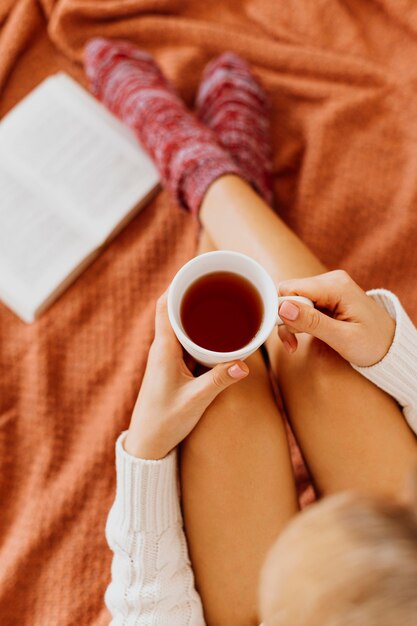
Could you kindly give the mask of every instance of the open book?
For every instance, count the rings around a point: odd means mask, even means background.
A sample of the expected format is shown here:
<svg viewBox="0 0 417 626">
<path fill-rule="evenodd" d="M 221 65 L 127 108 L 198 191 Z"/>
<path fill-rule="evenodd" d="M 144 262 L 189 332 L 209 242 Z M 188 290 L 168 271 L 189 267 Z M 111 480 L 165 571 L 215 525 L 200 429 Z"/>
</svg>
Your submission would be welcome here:
<svg viewBox="0 0 417 626">
<path fill-rule="evenodd" d="M 158 187 L 158 173 L 130 131 L 126 128 L 89 94 L 67 75 L 60 73 L 45 80 L 0 122 L 0 299 L 24 320 L 30 322 L 64 290 L 98 253 L 101 247 L 113 237 L 149 199 Z"/>
</svg>

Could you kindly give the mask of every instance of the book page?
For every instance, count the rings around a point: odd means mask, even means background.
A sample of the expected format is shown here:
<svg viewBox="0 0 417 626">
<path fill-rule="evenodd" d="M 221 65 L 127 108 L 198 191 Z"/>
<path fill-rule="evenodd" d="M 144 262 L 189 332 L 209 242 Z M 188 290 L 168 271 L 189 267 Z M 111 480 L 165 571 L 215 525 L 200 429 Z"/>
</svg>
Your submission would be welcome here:
<svg viewBox="0 0 417 626">
<path fill-rule="evenodd" d="M 14 159 L 25 173 L 35 178 L 40 189 L 62 208 L 69 212 L 96 236 L 97 245 L 101 244 L 127 213 L 158 185 L 158 175 L 151 161 L 136 142 L 126 138 L 126 130 L 118 131 L 119 122 L 106 112 L 102 111 L 103 107 L 66 76 L 59 75 L 48 79 L 6 117 L 0 128 L 0 151 L 12 153 Z M 84 103 L 86 98 L 89 106 Z"/>
<path fill-rule="evenodd" d="M 69 284 L 95 252 L 117 232 L 158 187 L 158 175 L 155 168 L 130 131 L 126 128 L 87 92 L 65 74 L 59 74 L 44 81 L 2 120 L 0 128 L 0 295 L 5 302 L 19 300 L 15 308 L 21 312 L 23 304 L 37 308 L 57 290 L 60 284 Z"/>
<path fill-rule="evenodd" d="M 53 207 L 42 197 L 26 186 L 24 180 L 18 178 L 8 164 L 0 159 L 0 288 L 2 299 L 29 321 L 31 311 L 35 310 L 42 302 L 93 248 L 92 238 L 73 226 L 69 220 L 55 211 Z"/>
</svg>

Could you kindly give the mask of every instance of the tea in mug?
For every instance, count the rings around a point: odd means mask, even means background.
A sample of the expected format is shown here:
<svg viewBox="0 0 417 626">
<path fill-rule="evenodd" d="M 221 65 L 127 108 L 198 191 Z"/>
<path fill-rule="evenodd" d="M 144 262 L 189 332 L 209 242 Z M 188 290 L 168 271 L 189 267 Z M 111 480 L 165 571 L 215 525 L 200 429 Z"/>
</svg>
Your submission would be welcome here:
<svg viewBox="0 0 417 626">
<path fill-rule="evenodd" d="M 251 282 L 242 276 L 232 272 L 220 271 L 207 274 L 199 278 L 189 286 L 182 299 L 180 315 L 184 331 L 194 343 L 206 349 L 219 352 L 226 352 L 238 350 L 247 345 L 256 335 L 261 325 L 264 313 L 263 303 L 259 292 Z"/>
</svg>

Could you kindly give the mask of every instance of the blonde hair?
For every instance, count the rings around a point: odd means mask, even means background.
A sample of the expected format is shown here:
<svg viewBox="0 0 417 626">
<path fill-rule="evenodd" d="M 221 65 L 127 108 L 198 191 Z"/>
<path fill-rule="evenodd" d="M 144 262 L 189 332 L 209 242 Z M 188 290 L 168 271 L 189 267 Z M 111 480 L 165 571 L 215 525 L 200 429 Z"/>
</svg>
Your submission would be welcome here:
<svg viewBox="0 0 417 626">
<path fill-rule="evenodd" d="M 331 619 L 322 623 L 334 626 L 360 625 L 373 626 L 417 626 L 417 518 L 414 510 L 400 505 L 393 505 L 361 498 L 337 509 L 336 516 L 349 540 L 349 555 L 345 562 L 347 569 L 344 573 L 346 584 L 339 597 L 335 597 L 334 610 L 330 611 L 330 607 L 322 606 L 323 612 L 332 615 Z"/>
<path fill-rule="evenodd" d="M 308 545 L 315 544 L 294 572 L 296 593 L 279 605 L 282 607 L 265 621 L 265 626 L 417 626 L 417 508 L 398 504 L 389 504 L 368 498 L 346 494 L 342 494 L 327 499 L 300 516 L 292 534 L 292 541 L 302 534 L 308 538 Z"/>
</svg>

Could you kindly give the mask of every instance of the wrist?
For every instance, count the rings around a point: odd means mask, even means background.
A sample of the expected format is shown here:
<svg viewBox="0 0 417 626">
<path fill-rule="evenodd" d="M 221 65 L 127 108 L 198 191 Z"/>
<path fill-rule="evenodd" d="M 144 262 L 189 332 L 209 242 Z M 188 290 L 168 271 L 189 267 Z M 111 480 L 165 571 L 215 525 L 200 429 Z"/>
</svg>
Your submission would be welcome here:
<svg viewBox="0 0 417 626">
<path fill-rule="evenodd" d="M 163 445 L 160 441 L 156 442 L 153 438 L 147 438 L 142 434 L 138 433 L 132 426 L 128 431 L 125 439 L 123 443 L 123 447 L 126 452 L 132 456 L 145 460 L 161 460 L 172 450 Z"/>
<path fill-rule="evenodd" d="M 392 318 L 391 318 L 387 312 L 383 311 L 383 316 L 381 316 L 380 325 L 379 341 L 378 342 L 379 350 L 373 356 L 371 362 L 367 365 L 372 367 L 384 359 L 390 349 L 394 339 L 396 328 L 396 321 Z"/>
</svg>

